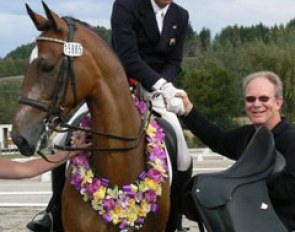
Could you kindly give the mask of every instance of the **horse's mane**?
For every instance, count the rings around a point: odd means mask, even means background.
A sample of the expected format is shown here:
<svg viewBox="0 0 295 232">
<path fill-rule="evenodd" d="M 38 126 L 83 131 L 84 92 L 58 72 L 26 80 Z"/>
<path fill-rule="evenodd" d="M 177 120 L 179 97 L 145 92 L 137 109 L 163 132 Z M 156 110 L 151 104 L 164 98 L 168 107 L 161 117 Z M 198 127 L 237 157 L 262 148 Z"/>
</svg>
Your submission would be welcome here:
<svg viewBox="0 0 295 232">
<path fill-rule="evenodd" d="M 95 27 L 84 21 L 82 21 L 74 17 L 70 16 L 65 16 L 61 18 L 65 19 L 67 18 L 72 20 L 80 24 L 81 24 L 87 28 L 93 31 L 94 31 Z"/>
</svg>

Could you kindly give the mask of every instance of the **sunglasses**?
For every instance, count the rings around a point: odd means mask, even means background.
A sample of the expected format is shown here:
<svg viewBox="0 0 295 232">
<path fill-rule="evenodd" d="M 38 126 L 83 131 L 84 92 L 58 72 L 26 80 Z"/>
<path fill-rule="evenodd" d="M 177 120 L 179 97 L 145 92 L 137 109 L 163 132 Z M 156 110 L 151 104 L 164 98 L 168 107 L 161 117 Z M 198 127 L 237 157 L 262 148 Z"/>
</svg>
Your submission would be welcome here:
<svg viewBox="0 0 295 232">
<path fill-rule="evenodd" d="M 253 96 L 246 96 L 245 98 L 246 102 L 247 102 L 251 103 L 256 102 L 257 98 L 259 102 L 268 102 L 270 99 L 271 98 L 275 96 L 269 97 L 271 96 L 263 96 L 265 95 L 257 97 Z"/>
</svg>

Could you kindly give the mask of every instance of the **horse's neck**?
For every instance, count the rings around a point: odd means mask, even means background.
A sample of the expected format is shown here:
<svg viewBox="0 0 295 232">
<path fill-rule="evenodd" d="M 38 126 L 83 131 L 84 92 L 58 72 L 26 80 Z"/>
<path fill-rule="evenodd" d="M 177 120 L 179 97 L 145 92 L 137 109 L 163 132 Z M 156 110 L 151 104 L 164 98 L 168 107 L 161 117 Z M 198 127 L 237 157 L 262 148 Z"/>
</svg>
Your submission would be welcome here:
<svg viewBox="0 0 295 232">
<path fill-rule="evenodd" d="M 115 91 L 116 86 L 109 88 L 106 85 L 103 92 L 101 88 L 95 95 L 95 99 L 89 105 L 90 112 L 92 116 L 92 128 L 95 130 L 116 135 L 128 137 L 134 137 L 138 136 L 141 124 L 140 116 L 134 104 L 127 85 L 127 92 L 124 87 L 119 91 Z M 99 174 L 108 177 L 112 182 L 120 185 L 126 183 L 126 181 L 135 181 L 139 173 L 143 170 L 145 161 L 143 153 L 144 151 L 144 139 L 142 136 L 139 146 L 134 149 L 123 151 L 95 152 L 93 156 L 93 161 Z M 134 145 L 137 141 L 131 141 L 129 142 L 121 140 L 112 139 L 100 136 L 95 136 L 93 140 L 93 146 L 100 148 L 126 148 Z"/>
</svg>

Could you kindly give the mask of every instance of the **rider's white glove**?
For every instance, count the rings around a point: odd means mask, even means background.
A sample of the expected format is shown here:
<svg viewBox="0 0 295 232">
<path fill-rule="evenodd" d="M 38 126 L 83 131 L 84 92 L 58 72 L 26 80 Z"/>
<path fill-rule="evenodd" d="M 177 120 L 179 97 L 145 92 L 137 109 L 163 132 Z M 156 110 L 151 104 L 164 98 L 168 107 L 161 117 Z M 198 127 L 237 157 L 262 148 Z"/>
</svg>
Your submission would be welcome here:
<svg viewBox="0 0 295 232">
<path fill-rule="evenodd" d="M 163 85 L 159 91 L 156 91 L 161 94 L 162 94 L 164 98 L 166 103 L 166 110 L 174 113 L 178 115 L 184 115 L 185 113 L 183 102 L 181 98 L 175 96 L 178 92 L 183 91 L 183 90 L 175 88 L 172 83 L 167 83 Z"/>
</svg>

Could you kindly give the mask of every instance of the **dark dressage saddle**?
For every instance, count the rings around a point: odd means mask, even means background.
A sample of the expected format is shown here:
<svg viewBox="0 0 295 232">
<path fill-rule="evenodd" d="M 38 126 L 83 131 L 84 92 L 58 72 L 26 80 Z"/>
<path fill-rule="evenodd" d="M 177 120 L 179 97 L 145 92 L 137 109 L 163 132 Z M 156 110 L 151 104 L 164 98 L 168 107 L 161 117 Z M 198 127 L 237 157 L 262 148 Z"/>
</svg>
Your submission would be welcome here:
<svg viewBox="0 0 295 232">
<path fill-rule="evenodd" d="M 190 219 L 198 222 L 201 231 L 213 232 L 288 232 L 276 214 L 273 208 L 268 194 L 267 183 L 284 169 L 285 165 L 285 158 L 275 149 L 273 136 L 269 130 L 264 126 L 260 126 L 256 131 L 248 145 L 238 160 L 229 168 L 220 172 L 200 174 L 193 177 L 186 185 L 184 189 L 184 196 L 182 204 L 184 214 Z"/>
</svg>

